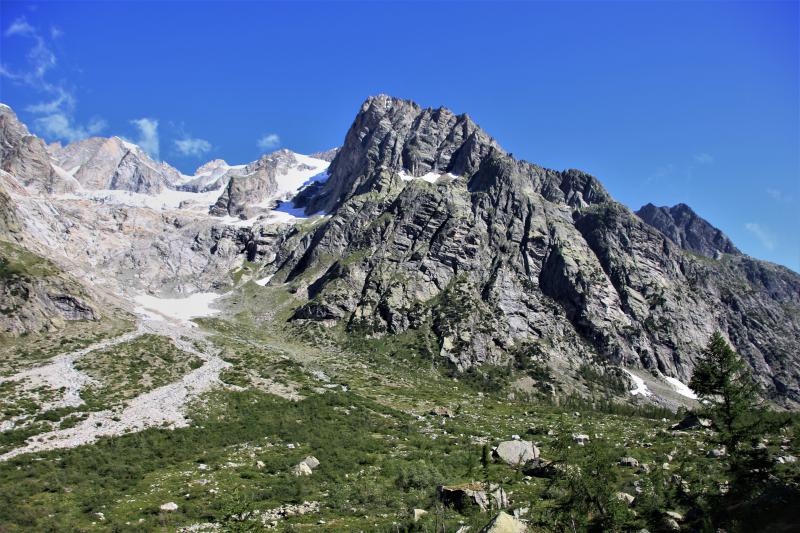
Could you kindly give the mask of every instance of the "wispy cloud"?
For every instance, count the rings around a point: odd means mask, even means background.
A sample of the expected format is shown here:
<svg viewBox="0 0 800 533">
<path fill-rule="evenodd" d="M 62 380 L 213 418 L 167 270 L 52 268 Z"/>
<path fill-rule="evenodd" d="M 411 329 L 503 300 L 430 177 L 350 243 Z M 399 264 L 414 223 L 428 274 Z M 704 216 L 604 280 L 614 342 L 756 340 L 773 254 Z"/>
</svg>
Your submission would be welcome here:
<svg viewBox="0 0 800 533">
<path fill-rule="evenodd" d="M 769 230 L 768 230 L 759 223 L 750 222 L 745 224 L 745 228 L 758 239 L 761 244 L 768 250 L 774 250 L 776 245 L 776 240 Z"/>
<path fill-rule="evenodd" d="M 73 142 L 93 136 L 97 135 L 105 129 L 107 125 L 105 121 L 99 118 L 94 119 L 84 126 L 75 124 L 65 115 L 61 113 L 53 113 L 34 119 L 34 126 L 46 136 L 61 139 L 69 142 Z"/>
<path fill-rule="evenodd" d="M 141 118 L 131 121 L 139 130 L 139 136 L 135 143 L 139 145 L 149 156 L 158 161 L 160 154 L 160 149 L 158 127 L 158 120 L 151 118 Z"/>
<path fill-rule="evenodd" d="M 44 135 L 61 140 L 72 142 L 101 132 L 106 126 L 105 121 L 98 117 L 92 118 L 86 125 L 76 123 L 74 116 L 76 101 L 73 90 L 62 82 L 54 83 L 49 80 L 48 72 L 57 65 L 57 59 L 44 35 L 23 16 L 14 20 L 4 32 L 5 36 L 32 40 L 32 45 L 26 55 L 27 64 L 20 68 L 12 68 L 4 63 L 0 63 L 0 77 L 22 84 L 43 95 L 47 95 L 47 100 L 25 107 L 26 111 L 38 115 L 33 122 L 34 127 Z M 50 31 L 50 39 L 56 39 L 64 33 L 54 26 Z"/>
<path fill-rule="evenodd" d="M 694 161 L 699 164 L 711 164 L 715 162 L 715 159 L 713 155 L 704 152 L 702 153 L 696 154 L 693 158 Z"/>
<path fill-rule="evenodd" d="M 767 188 L 765 191 L 769 197 L 778 202 L 785 203 L 791 203 L 794 201 L 794 197 L 790 194 L 782 190 L 775 188 Z"/>
<path fill-rule="evenodd" d="M 278 134 L 273 133 L 263 135 L 258 141 L 257 145 L 260 149 L 265 150 L 273 149 L 280 145 L 280 138 Z"/>
<path fill-rule="evenodd" d="M 185 137 L 174 141 L 174 144 L 177 151 L 183 155 L 190 156 L 199 157 L 208 152 L 213 148 L 210 142 L 206 140 L 198 138 Z"/>
</svg>

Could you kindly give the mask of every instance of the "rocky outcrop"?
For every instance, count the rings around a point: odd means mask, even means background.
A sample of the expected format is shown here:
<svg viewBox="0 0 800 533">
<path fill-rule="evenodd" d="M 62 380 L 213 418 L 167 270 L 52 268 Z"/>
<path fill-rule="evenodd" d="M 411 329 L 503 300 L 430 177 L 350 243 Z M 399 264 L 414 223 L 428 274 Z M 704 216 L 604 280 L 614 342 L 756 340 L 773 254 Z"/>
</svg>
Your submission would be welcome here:
<svg viewBox="0 0 800 533">
<path fill-rule="evenodd" d="M 671 207 L 657 207 L 649 202 L 636 212 L 640 218 L 663 233 L 673 242 L 683 249 L 711 258 L 718 258 L 723 254 L 742 254 L 724 233 L 699 216 L 688 206 L 681 203 Z"/>
<path fill-rule="evenodd" d="M 80 283 L 50 262 L 14 244 L 0 240 L 0 323 L 0 332 L 13 335 L 46 330 L 50 331 L 62 327 L 65 321 L 86 320 L 96 320 L 100 318 L 87 293 Z"/>
<path fill-rule="evenodd" d="M 309 302 L 296 310 L 295 319 L 344 321 L 352 332 L 380 335 L 416 330 L 437 339 L 431 349 L 463 370 L 481 364 L 504 364 L 530 349 L 552 365 L 563 368 L 598 361 L 643 368 L 688 382 L 697 356 L 713 331 L 720 329 L 751 364 L 771 397 L 788 405 L 800 405 L 800 368 L 797 364 L 800 332 L 800 276 L 788 270 L 737 254 L 714 229 L 675 215 L 681 244 L 613 200 L 595 177 L 577 170 L 555 171 L 512 158 L 464 115 L 457 116 L 446 110 L 424 110 L 410 102 L 382 96 L 366 100 L 330 168 L 330 180 L 304 200 L 313 209 L 333 209 L 332 217 L 310 234 L 277 251 L 280 278 L 307 282 Z M 724 252 L 720 260 L 701 257 L 712 248 Z"/>
<path fill-rule="evenodd" d="M 23 185 L 39 192 L 50 193 L 60 193 L 73 190 L 77 184 L 61 169 L 57 168 L 52 165 L 44 142 L 39 138 L 30 134 L 26 126 L 19 121 L 15 113 L 6 105 L 0 103 L 0 169 L 14 176 Z"/>
</svg>

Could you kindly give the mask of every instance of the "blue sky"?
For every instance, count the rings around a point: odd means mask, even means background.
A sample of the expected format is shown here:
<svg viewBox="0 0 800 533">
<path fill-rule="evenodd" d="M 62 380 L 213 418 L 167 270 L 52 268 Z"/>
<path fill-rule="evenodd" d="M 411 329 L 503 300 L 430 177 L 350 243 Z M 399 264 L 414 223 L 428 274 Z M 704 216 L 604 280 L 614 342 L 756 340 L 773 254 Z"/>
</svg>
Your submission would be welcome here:
<svg viewBox="0 0 800 533">
<path fill-rule="evenodd" d="M 0 3 L 0 99 L 13 107 L 32 130 L 48 140 L 72 140 L 93 134 L 126 136 L 187 173 L 211 157 L 241 164 L 281 146 L 305 153 L 340 145 L 363 98 L 382 92 L 469 114 L 515 156 L 557 169 L 580 168 L 598 176 L 616 198 L 634 209 L 649 201 L 662 206 L 684 201 L 724 231 L 747 253 L 800 270 L 800 121 L 798 69 L 798 3 L 642 2 L 620 3 L 320 3 L 75 3 Z"/>
</svg>

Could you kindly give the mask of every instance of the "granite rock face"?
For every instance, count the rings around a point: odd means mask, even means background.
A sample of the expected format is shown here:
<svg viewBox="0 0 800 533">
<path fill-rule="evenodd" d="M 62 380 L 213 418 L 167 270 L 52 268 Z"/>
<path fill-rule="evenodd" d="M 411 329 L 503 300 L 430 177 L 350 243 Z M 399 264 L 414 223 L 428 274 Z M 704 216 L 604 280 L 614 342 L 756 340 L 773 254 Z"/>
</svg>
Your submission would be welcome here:
<svg viewBox="0 0 800 533">
<path fill-rule="evenodd" d="M 21 184 L 37 191 L 47 193 L 59 193 L 74 189 L 74 183 L 65 172 L 61 172 L 52 165 L 44 142 L 39 138 L 30 134 L 26 126 L 19 121 L 15 113 L 7 106 L 0 104 L 0 169 L 16 177 Z"/>
<path fill-rule="evenodd" d="M 209 211 L 211 215 L 222 216 L 228 215 L 245 218 L 251 218 L 257 211 L 252 207 L 267 199 L 278 191 L 277 177 L 281 174 L 286 174 L 289 169 L 303 168 L 303 164 L 299 162 L 294 153 L 285 148 L 265 156 L 241 169 L 231 169 L 227 175 L 228 179 L 227 184 L 223 192 Z"/>
<path fill-rule="evenodd" d="M 151 194 L 160 192 L 180 179 L 180 173 L 168 164 L 154 161 L 140 148 L 117 137 L 105 138 L 93 137 L 62 147 L 55 146 L 50 149 L 53 160 L 84 187 L 90 189 L 112 189 Z"/>
<path fill-rule="evenodd" d="M 350 330 L 378 336 L 412 330 L 431 333 L 431 350 L 462 370 L 481 364 L 506 364 L 522 352 L 535 353 L 555 367 L 574 367 L 592 359 L 641 368 L 688 383 L 697 356 L 714 330 L 720 329 L 755 369 L 770 397 L 787 405 L 800 406 L 800 364 L 800 276 L 790 270 L 741 255 L 720 232 L 686 209 L 668 210 L 670 225 L 655 227 L 612 199 L 596 178 L 577 170 L 555 171 L 512 158 L 466 116 L 444 110 L 422 109 L 411 102 L 380 96 L 366 100 L 329 169 L 330 179 L 305 199 L 310 210 L 331 209 L 331 219 L 300 239 L 288 239 L 277 253 L 280 277 L 306 283 L 309 301 L 296 310 L 295 320 L 344 321 Z"/>
<path fill-rule="evenodd" d="M 635 213 L 646 222 L 660 231 L 681 248 L 712 258 L 718 258 L 723 254 L 734 254 L 741 255 L 741 253 L 725 234 L 700 217 L 688 206 L 682 203 L 671 207 L 657 207 L 652 204 L 648 203 Z"/>
</svg>

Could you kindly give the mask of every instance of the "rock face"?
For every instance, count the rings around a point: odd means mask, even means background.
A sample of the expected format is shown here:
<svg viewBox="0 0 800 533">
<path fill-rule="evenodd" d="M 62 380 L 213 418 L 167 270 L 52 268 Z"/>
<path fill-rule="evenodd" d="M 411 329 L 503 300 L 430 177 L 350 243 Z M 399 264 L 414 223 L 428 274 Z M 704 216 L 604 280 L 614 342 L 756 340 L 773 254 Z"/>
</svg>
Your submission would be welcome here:
<svg viewBox="0 0 800 533">
<path fill-rule="evenodd" d="M 223 216 L 227 215 L 245 218 L 251 218 L 257 211 L 252 207 L 278 192 L 278 176 L 286 173 L 291 169 L 303 168 L 302 164 L 290 150 L 283 149 L 267 155 L 239 170 L 229 170 L 229 179 L 225 189 L 216 202 L 210 209 L 210 213 L 217 216 Z"/>
<path fill-rule="evenodd" d="M 44 142 L 39 138 L 30 134 L 26 126 L 19 121 L 15 113 L 7 106 L 0 104 L 0 169 L 16 177 L 21 184 L 40 192 L 51 193 L 65 192 L 74 188 L 74 180 L 70 180 L 66 173 L 60 172 L 52 165 Z"/>
<path fill-rule="evenodd" d="M 673 242 L 683 249 L 711 258 L 718 258 L 723 254 L 741 254 L 727 236 L 698 215 L 688 206 L 682 203 L 671 207 L 657 207 L 649 203 L 636 212 L 640 218 L 663 233 Z"/>
<path fill-rule="evenodd" d="M 787 405 L 800 405 L 800 367 L 797 363 L 800 334 L 800 276 L 787 269 L 734 253 L 722 234 L 704 226 L 699 217 L 686 221 L 680 209 L 671 217 L 681 244 L 613 200 L 596 178 L 577 170 L 555 171 L 512 158 L 466 115 L 456 115 L 445 109 L 423 109 L 411 102 L 380 95 L 365 101 L 330 167 L 327 183 L 307 191 L 303 201 L 309 211 L 331 210 L 331 218 L 310 234 L 290 240 L 277 252 L 280 280 L 303 280 L 310 301 L 296 310 L 294 320 L 343 321 L 351 331 L 375 336 L 416 330 L 437 339 L 431 350 L 462 370 L 481 364 L 505 364 L 523 352 L 536 354 L 552 366 L 575 368 L 590 359 L 647 369 L 688 383 L 696 357 L 714 330 L 720 329 L 753 367 L 771 397 Z M 708 261 L 681 247 L 725 253 L 720 259 Z"/>
<path fill-rule="evenodd" d="M 73 143 L 62 148 L 58 147 L 51 149 L 53 159 L 86 189 L 112 189 L 143 193 L 157 193 L 180 180 L 180 173 L 168 164 L 155 162 L 140 148 L 117 137 L 106 138 L 94 137 Z"/>
<path fill-rule="evenodd" d="M 0 332 L 12 335 L 58 329 L 65 321 L 84 320 L 99 320 L 99 314 L 90 302 L 90 298 L 80 283 L 50 262 L 10 242 L 0 241 Z"/>
</svg>

